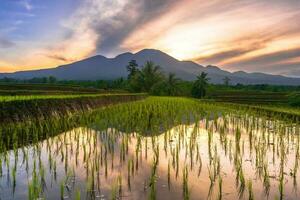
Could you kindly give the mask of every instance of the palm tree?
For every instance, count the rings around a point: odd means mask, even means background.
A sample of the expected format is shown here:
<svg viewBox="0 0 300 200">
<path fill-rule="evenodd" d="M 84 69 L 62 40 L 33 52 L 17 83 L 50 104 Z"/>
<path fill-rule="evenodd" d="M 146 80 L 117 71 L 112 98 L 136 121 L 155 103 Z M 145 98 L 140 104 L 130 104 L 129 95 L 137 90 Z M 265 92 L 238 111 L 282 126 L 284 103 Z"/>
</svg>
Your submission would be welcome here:
<svg viewBox="0 0 300 200">
<path fill-rule="evenodd" d="M 141 83 L 145 92 L 149 92 L 154 84 L 162 80 L 163 76 L 160 70 L 160 66 L 156 65 L 152 62 L 151 61 L 147 61 L 144 66 L 140 73 L 141 75 Z"/>
<path fill-rule="evenodd" d="M 169 73 L 168 77 L 166 81 L 166 87 L 167 85 L 166 92 L 167 90 L 167 95 L 173 96 L 177 94 L 178 94 L 179 89 L 179 85 L 180 79 L 176 77 L 174 73 Z"/>
<path fill-rule="evenodd" d="M 138 63 L 137 65 L 136 60 L 131 60 L 126 67 L 128 72 L 128 80 L 129 80 L 139 71 L 138 67 Z"/>
<path fill-rule="evenodd" d="M 194 82 L 192 90 L 192 96 L 196 97 L 197 98 L 203 98 L 206 94 L 206 88 L 208 85 L 209 78 L 207 77 L 207 73 L 203 72 L 201 74 L 197 76 L 197 80 Z"/>
</svg>

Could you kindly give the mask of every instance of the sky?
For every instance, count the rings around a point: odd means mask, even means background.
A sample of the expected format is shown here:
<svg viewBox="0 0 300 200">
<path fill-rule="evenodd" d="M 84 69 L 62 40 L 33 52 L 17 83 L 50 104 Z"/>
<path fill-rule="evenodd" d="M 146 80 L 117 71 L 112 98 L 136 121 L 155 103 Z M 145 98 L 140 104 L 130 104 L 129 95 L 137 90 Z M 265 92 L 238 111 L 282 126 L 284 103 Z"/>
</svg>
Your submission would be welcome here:
<svg viewBox="0 0 300 200">
<path fill-rule="evenodd" d="M 234 71 L 260 72 L 290 76 L 300 77 L 300 0 L 177 0 L 0 0 L 0 72 L 10 72 L 54 67 L 73 62 L 92 56 L 100 54 L 109 57 L 113 57 L 124 52 L 135 52 L 147 48 L 159 49 L 180 60 L 191 60 L 202 65 L 215 65 L 225 70 Z"/>
</svg>

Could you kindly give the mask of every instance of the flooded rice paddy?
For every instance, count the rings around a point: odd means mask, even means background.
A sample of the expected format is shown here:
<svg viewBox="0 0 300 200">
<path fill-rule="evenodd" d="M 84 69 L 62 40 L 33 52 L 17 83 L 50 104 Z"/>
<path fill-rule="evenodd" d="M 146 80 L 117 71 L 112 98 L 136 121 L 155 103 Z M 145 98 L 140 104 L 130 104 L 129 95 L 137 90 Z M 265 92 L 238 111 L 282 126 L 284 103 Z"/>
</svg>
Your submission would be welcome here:
<svg viewBox="0 0 300 200">
<path fill-rule="evenodd" d="M 0 199 L 127 199 L 298 199 L 300 194 L 298 185 L 300 178 L 298 171 L 300 143 L 299 128 L 296 124 L 288 124 L 282 121 L 266 119 L 245 114 L 221 114 L 216 117 L 206 117 L 190 120 L 185 119 L 180 123 L 174 123 L 166 129 L 156 125 L 166 122 L 151 117 L 151 111 L 146 113 L 142 112 L 138 115 L 142 123 L 148 118 L 148 123 L 144 124 L 145 129 L 141 130 L 138 122 L 129 129 L 123 129 L 111 121 L 103 128 L 103 123 L 93 123 L 87 126 L 75 128 L 32 144 L 5 151 L 0 154 Z M 129 114 L 123 122 L 127 124 L 133 120 L 140 121 Z M 151 128 L 151 123 L 155 124 L 155 129 Z M 148 109 L 142 106 L 138 109 Z"/>
</svg>

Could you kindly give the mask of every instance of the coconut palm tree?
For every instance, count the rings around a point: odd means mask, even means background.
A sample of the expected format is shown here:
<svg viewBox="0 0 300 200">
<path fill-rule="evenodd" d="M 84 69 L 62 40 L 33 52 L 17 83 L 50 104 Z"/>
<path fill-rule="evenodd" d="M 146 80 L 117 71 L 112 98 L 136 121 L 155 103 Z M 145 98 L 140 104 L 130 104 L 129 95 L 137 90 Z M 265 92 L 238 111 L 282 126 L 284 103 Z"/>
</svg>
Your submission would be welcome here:
<svg viewBox="0 0 300 200">
<path fill-rule="evenodd" d="M 207 77 L 207 73 L 203 72 L 201 72 L 201 74 L 197 76 L 197 79 L 194 83 L 192 89 L 192 96 L 196 97 L 197 98 L 203 98 L 206 94 L 206 88 L 208 85 L 209 78 Z"/>
<path fill-rule="evenodd" d="M 169 74 L 166 81 L 166 89 L 167 95 L 172 96 L 174 96 L 179 93 L 179 85 L 180 79 L 176 77 L 174 73 L 169 73 Z"/>
<path fill-rule="evenodd" d="M 128 80 L 129 80 L 139 71 L 138 67 L 138 63 L 137 65 L 136 60 L 131 60 L 126 67 L 128 72 Z"/>
<path fill-rule="evenodd" d="M 141 83 L 145 92 L 149 92 L 154 84 L 162 80 L 163 79 L 163 75 L 160 70 L 160 66 L 156 65 L 152 62 L 151 61 L 147 61 L 141 71 L 140 76 Z"/>
</svg>

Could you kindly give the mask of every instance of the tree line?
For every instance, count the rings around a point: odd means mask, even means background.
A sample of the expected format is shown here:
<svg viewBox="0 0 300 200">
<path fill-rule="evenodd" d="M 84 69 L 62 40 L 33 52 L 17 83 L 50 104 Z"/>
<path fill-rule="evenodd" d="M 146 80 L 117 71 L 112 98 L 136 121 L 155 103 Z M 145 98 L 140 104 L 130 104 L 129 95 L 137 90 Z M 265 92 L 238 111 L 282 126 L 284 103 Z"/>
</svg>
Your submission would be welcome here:
<svg viewBox="0 0 300 200">
<path fill-rule="evenodd" d="M 300 86 L 277 86 L 264 84 L 254 85 L 232 84 L 229 77 L 225 77 L 223 80 L 223 84 L 215 84 L 209 83 L 209 79 L 206 73 L 203 72 L 198 74 L 195 81 L 187 81 L 179 79 L 174 73 L 164 74 L 161 67 L 150 61 L 146 62 L 143 66 L 139 66 L 135 60 L 131 60 L 126 67 L 128 74 L 127 78 L 121 78 L 113 80 L 59 80 L 55 77 L 51 76 L 20 80 L 22 79 L 7 78 L 7 77 L 0 79 L 0 84 L 15 83 L 20 83 L 33 84 L 37 83 L 48 84 L 58 84 L 72 86 L 78 86 L 108 90 L 122 90 L 134 92 L 145 92 L 152 95 L 177 96 L 192 96 L 198 98 L 204 97 L 209 93 L 216 91 L 238 90 L 239 91 L 258 91 L 281 92 L 300 92 Z"/>
<path fill-rule="evenodd" d="M 128 76 L 127 78 L 128 82 L 129 90 L 133 92 L 145 92 L 154 95 L 177 96 L 183 93 L 181 85 L 184 84 L 182 80 L 176 77 L 176 75 L 172 73 L 166 75 L 162 72 L 160 67 L 151 61 L 147 61 L 143 67 L 139 67 L 135 60 L 131 60 L 127 66 Z M 202 73 L 198 75 L 196 81 L 193 82 L 191 90 L 191 94 L 193 97 L 200 98 L 204 97 L 206 94 L 206 89 L 208 85 L 209 78 L 208 78 L 206 73 L 202 72 Z"/>
</svg>

